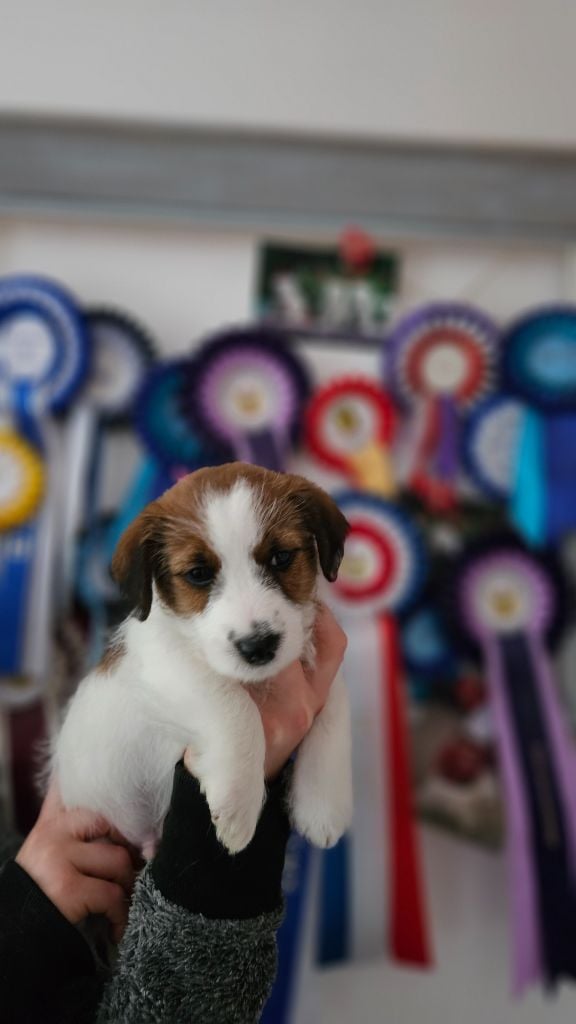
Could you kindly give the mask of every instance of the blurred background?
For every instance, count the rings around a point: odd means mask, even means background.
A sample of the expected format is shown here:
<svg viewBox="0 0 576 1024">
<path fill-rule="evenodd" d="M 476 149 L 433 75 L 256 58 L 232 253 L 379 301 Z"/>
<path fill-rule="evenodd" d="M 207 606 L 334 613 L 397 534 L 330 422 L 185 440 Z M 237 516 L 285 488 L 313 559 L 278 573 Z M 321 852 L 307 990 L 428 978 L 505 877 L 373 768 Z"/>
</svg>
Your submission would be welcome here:
<svg viewBox="0 0 576 1024">
<path fill-rule="evenodd" d="M 281 940 L 281 980 L 264 1019 L 275 1024 L 406 1022 L 569 1022 L 574 1012 L 573 969 L 547 955 L 546 860 L 534 784 L 522 752 L 538 734 L 548 753 L 564 866 L 575 863 L 570 841 L 573 817 L 560 764 L 573 766 L 574 671 L 575 477 L 571 456 L 576 408 L 576 127 L 574 112 L 576 10 L 561 0 L 414 0 L 212 3 L 103 0 L 98 4 L 0 2 L 0 493 L 0 778 L 4 816 L 25 831 L 38 809 L 32 781 L 35 744 L 54 728 L 59 710 L 126 611 L 107 571 L 122 526 L 183 472 L 232 457 L 303 472 L 338 495 L 356 528 L 335 606 L 350 635 L 347 678 L 352 692 L 357 812 L 350 840 L 333 855 L 309 854 L 294 840 L 285 881 L 293 936 Z M 523 969 L 514 876 L 524 837 L 533 856 L 541 969 Z M 514 672 L 502 634 L 523 640 L 521 671 L 537 695 L 529 724 L 514 717 Z M 399 899 L 393 849 L 402 825 L 414 863 L 407 906 Z M 486 572 L 467 621 L 460 615 L 469 564 Z M 399 900 L 411 936 L 404 945 L 390 938 Z M 390 742 L 407 738 L 411 763 L 388 764 Z M 557 927 L 566 946 L 576 949 L 576 911 Z M 200 385 L 210 365 L 221 376 L 208 402 Z M 519 777 L 530 841 L 511 795 Z M 386 658 L 383 629 L 399 638 L 397 659 Z M 502 672 L 491 672 L 490 643 L 501 646 Z M 553 610 L 539 617 L 536 598 L 544 589 Z M 503 749 L 516 750 L 516 763 L 503 770 Z M 392 716 L 393 692 L 401 693 L 402 715 Z M 397 793 L 408 815 L 393 817 Z M 233 352 L 233 372 L 218 364 Z M 573 899 L 569 868 L 565 903 Z"/>
</svg>

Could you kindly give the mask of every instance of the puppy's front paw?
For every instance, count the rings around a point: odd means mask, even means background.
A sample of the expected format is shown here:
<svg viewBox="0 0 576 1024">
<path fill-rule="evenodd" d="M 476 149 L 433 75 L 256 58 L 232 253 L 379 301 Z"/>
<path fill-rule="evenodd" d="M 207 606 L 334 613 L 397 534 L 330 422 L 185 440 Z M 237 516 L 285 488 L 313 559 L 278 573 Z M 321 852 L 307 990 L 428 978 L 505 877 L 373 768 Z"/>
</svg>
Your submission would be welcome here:
<svg viewBox="0 0 576 1024">
<path fill-rule="evenodd" d="M 218 839 L 231 853 L 238 853 L 247 846 L 253 837 L 260 815 L 264 798 L 264 785 L 262 780 L 261 785 L 254 785 L 249 793 L 239 790 L 237 784 L 231 786 L 225 794 L 207 788 L 207 798 Z"/>
<path fill-rule="evenodd" d="M 334 846 L 349 828 L 352 820 L 352 798 L 351 785 L 345 781 L 339 790 L 335 785 L 329 794 L 323 793 L 312 784 L 305 785 L 295 780 L 295 786 L 292 797 L 292 822 L 296 830 L 315 846 L 326 848 Z"/>
</svg>

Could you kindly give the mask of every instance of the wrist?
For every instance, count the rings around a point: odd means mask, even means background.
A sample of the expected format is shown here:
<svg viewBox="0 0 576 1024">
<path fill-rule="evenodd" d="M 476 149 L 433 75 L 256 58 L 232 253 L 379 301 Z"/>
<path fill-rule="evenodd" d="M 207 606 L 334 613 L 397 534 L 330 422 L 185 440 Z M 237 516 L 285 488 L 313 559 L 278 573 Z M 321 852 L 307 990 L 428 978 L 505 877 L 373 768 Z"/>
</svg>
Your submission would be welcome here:
<svg viewBox="0 0 576 1024">
<path fill-rule="evenodd" d="M 284 769 L 268 787 L 268 794 L 253 838 L 247 847 L 233 856 L 219 843 L 211 820 L 209 808 L 197 782 L 180 763 L 175 769 L 172 799 L 159 848 L 151 868 L 154 883 L 166 898 L 195 913 L 200 913 L 209 918 L 230 919 L 245 919 L 276 910 L 281 905 L 281 881 L 286 845 L 290 829 L 285 806 L 285 793 L 290 769 Z"/>
</svg>

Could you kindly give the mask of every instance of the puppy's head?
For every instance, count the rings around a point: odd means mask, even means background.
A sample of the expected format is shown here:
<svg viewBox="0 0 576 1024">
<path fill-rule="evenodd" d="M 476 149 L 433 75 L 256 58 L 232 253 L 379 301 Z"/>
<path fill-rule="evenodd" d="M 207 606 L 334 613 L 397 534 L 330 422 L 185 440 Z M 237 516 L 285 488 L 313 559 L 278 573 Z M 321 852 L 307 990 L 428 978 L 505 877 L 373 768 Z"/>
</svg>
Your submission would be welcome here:
<svg viewBox="0 0 576 1024">
<path fill-rule="evenodd" d="M 274 674 L 301 655 L 320 570 L 328 580 L 335 580 L 342 556 L 348 524 L 331 497 L 302 477 L 280 474 L 240 463 L 202 470 L 185 477 L 141 513 L 122 535 L 112 563 L 113 574 L 141 620 L 147 618 L 156 599 L 178 633 L 188 639 L 216 672 L 245 681 L 258 681 Z"/>
</svg>

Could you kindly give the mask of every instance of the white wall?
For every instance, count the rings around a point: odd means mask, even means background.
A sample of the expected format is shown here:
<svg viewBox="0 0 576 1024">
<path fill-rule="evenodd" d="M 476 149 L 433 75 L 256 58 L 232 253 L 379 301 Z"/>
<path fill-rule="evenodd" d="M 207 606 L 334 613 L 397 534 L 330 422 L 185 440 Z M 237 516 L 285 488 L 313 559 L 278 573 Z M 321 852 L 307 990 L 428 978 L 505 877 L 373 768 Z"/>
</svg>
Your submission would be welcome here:
<svg viewBox="0 0 576 1024">
<path fill-rule="evenodd" d="M 131 312 L 149 326 L 165 355 L 185 353 L 207 332 L 250 317 L 256 269 L 258 239 L 253 235 L 238 233 L 213 233 L 166 227 L 23 219 L 0 221 L 0 275 L 25 270 L 50 275 L 66 283 L 85 305 L 109 303 Z M 400 307 L 444 297 L 477 303 L 503 322 L 530 304 L 568 297 L 576 282 L 573 256 L 561 246 L 498 245 L 468 242 L 381 242 L 397 250 L 402 260 Z M 132 439 L 115 436 L 105 463 L 103 497 L 105 507 L 115 505 L 126 484 L 127 477 L 139 454 Z M 378 372 L 378 354 L 368 355 L 339 350 L 335 353 L 309 349 L 316 374 L 323 379 L 337 372 Z"/>
<path fill-rule="evenodd" d="M 316 972 L 310 979 L 300 1007 L 297 1024 L 451 1024 L 573 1024 L 576 1007 L 576 998 L 572 984 L 564 985 L 556 995 L 547 998 L 535 989 L 521 999 L 511 998 L 509 977 L 510 963 L 507 911 L 508 899 L 504 858 L 443 834 L 434 828 L 423 829 L 426 878 L 434 932 L 435 964 L 431 971 L 416 971 L 386 962 Z"/>
<path fill-rule="evenodd" d="M 412 1024 L 421 1019 L 431 1024 L 540 1024 L 572 1024 L 576 1001 L 570 990 L 549 1008 L 537 994 L 515 1008 L 509 1000 L 507 895 L 503 856 L 485 853 L 425 829 L 425 862 L 439 967 L 429 975 L 402 971 L 387 962 L 317 974 L 308 984 L 297 1024 Z M 33 271 L 54 276 L 67 284 L 84 304 L 111 302 L 132 311 L 152 329 L 166 354 L 185 352 L 202 333 L 250 315 L 258 239 L 248 234 L 194 232 L 189 229 L 30 220 L 0 221 L 0 275 L 16 271 Z M 562 246 L 497 245 L 471 242 L 387 242 L 400 253 L 402 261 L 402 306 L 437 298 L 456 298 L 477 303 L 503 321 L 530 304 L 569 297 L 576 285 L 575 260 Z M 115 435 L 108 466 L 107 498 L 116 498 L 125 486 L 137 451 Z M 358 369 L 358 354 L 347 352 L 338 366 L 317 356 L 317 368 L 324 377 L 339 368 Z"/>
<path fill-rule="evenodd" d="M 250 314 L 256 269 L 258 237 L 249 233 L 217 232 L 160 226 L 125 225 L 42 219 L 0 220 L 0 273 L 28 271 L 50 274 L 65 281 L 86 305 L 106 301 L 124 306 L 138 314 L 160 338 L 166 353 L 185 351 L 192 341 L 207 331 Z M 401 258 L 401 302 L 403 306 L 434 299 L 449 298 L 478 303 L 498 319 L 506 320 L 529 304 L 575 296 L 576 275 L 572 250 L 562 245 L 540 245 L 462 241 L 405 241 L 382 237 L 379 244 L 397 251 Z M 321 240 L 336 244 L 336 238 L 324 236 Z"/>
<path fill-rule="evenodd" d="M 0 0 L 0 109 L 154 119 L 415 138 L 569 146 L 576 142 L 574 41 L 576 33 L 576 5 L 569 0 L 290 0 L 210 0 L 99 0 L 98 4 L 75 0 Z"/>
</svg>

